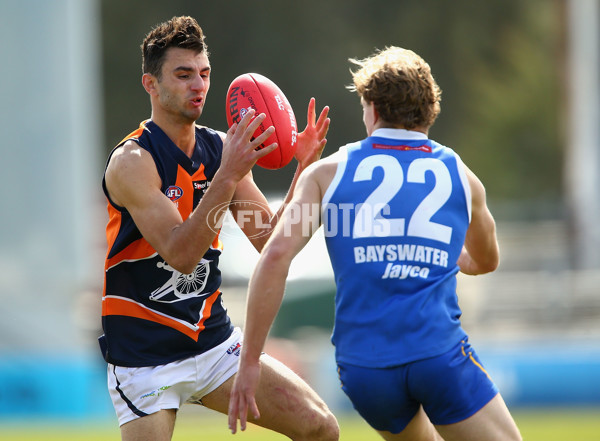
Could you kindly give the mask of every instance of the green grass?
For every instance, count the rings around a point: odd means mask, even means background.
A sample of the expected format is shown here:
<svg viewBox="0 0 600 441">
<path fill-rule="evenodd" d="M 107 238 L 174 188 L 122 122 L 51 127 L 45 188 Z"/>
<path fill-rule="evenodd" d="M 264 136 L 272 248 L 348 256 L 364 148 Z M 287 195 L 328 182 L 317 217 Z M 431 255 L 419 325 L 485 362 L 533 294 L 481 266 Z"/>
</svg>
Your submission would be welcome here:
<svg viewBox="0 0 600 441">
<path fill-rule="evenodd" d="M 525 441 L 600 441 L 600 408 L 586 408 L 584 409 L 560 409 L 514 410 L 513 414 Z M 0 424 L 0 440 L 5 441 L 120 441 L 120 435 L 115 420 L 98 423 L 46 423 L 36 422 L 6 423 Z M 250 441 L 274 441 L 288 439 L 280 435 L 252 425 L 244 432 L 233 435 L 229 433 L 225 416 L 208 412 L 202 409 L 183 410 L 178 418 L 173 441 L 218 441 L 227 440 Z M 359 441 L 380 440 L 379 436 L 359 418 L 352 415 L 339 416 L 341 432 L 341 441 Z"/>
</svg>

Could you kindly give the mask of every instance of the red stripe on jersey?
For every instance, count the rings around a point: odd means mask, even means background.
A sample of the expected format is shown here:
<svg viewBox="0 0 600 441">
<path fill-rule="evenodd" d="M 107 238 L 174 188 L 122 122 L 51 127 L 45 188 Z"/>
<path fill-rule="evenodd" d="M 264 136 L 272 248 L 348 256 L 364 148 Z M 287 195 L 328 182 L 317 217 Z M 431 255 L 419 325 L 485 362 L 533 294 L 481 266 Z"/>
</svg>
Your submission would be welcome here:
<svg viewBox="0 0 600 441">
<path fill-rule="evenodd" d="M 416 147 L 405 145 L 389 145 L 377 144 L 373 144 L 373 148 L 378 149 L 398 150 L 403 151 L 423 151 L 428 153 L 432 153 L 432 148 L 427 145 L 416 146 Z"/>
</svg>

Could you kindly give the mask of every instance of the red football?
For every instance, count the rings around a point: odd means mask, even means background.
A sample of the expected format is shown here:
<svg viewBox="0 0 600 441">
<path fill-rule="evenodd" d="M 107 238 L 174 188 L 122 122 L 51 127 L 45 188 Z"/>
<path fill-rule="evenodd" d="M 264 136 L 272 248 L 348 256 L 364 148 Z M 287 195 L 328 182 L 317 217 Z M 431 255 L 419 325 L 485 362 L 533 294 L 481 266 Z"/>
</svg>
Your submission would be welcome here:
<svg viewBox="0 0 600 441">
<path fill-rule="evenodd" d="M 259 166 L 269 169 L 279 169 L 288 164 L 294 156 L 297 144 L 297 128 L 295 116 L 292 107 L 279 87 L 269 79 L 262 75 L 255 73 L 246 73 L 235 78 L 230 85 L 226 97 L 226 114 L 228 126 L 239 122 L 250 108 L 255 109 L 256 115 L 263 113 L 267 115 L 253 136 L 258 136 L 271 126 L 275 126 L 275 132 L 258 148 L 262 148 L 275 142 L 279 147 L 256 162 Z"/>
</svg>

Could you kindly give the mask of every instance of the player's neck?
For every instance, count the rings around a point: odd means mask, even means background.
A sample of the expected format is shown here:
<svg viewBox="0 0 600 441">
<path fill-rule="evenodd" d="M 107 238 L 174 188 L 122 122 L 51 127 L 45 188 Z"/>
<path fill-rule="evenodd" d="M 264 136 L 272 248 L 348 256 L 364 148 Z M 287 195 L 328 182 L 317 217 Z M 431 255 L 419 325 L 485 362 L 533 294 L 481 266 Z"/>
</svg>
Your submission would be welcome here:
<svg viewBox="0 0 600 441">
<path fill-rule="evenodd" d="M 395 125 L 387 123 L 383 120 L 379 120 L 371 126 L 366 129 L 370 137 L 374 130 L 387 128 L 392 129 L 401 129 L 419 132 L 423 133 L 428 136 L 428 128 L 424 127 L 417 127 L 409 129 L 401 125 Z"/>
<path fill-rule="evenodd" d="M 153 113 L 152 116 L 152 121 L 160 127 L 171 140 L 175 144 L 190 158 L 195 148 L 195 122 L 183 121 L 179 120 L 175 121 L 167 116 Z"/>
</svg>

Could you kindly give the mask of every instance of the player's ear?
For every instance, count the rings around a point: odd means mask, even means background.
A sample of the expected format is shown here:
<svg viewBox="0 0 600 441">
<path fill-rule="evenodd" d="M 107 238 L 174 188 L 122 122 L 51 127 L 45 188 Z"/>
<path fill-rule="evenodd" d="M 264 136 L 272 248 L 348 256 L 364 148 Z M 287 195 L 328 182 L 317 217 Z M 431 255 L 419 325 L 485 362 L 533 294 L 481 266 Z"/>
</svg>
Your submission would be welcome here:
<svg viewBox="0 0 600 441">
<path fill-rule="evenodd" d="M 152 95 L 156 95 L 156 85 L 157 81 L 156 77 L 150 74 L 146 73 L 144 73 L 142 77 L 142 84 L 148 94 Z"/>
<path fill-rule="evenodd" d="M 370 107 L 372 107 L 372 112 L 373 124 L 377 123 L 379 119 L 379 114 L 377 110 L 375 105 L 374 104 Z"/>
</svg>

